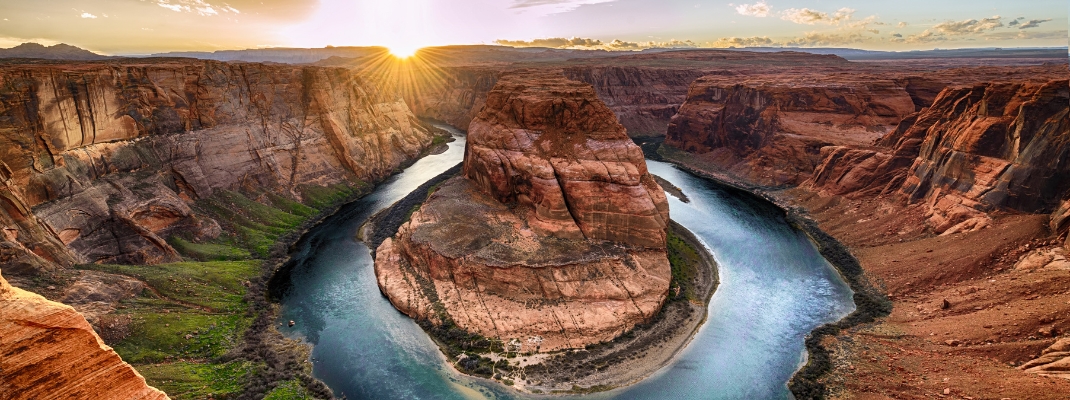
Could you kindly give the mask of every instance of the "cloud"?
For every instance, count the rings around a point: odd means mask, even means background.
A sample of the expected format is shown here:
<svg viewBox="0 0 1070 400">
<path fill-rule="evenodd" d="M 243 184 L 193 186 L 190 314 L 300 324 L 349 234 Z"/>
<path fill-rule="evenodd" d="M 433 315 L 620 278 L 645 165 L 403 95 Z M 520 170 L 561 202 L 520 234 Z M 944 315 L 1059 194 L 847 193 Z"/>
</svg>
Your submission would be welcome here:
<svg viewBox="0 0 1070 400">
<path fill-rule="evenodd" d="M 506 40 L 500 39 L 493 42 L 499 45 L 517 47 L 541 47 L 565 49 L 594 49 L 617 50 L 636 50 L 650 48 L 695 48 L 699 45 L 690 40 L 679 40 L 673 39 L 662 42 L 655 41 L 641 42 L 632 42 L 616 39 L 607 43 L 597 39 L 573 37 L 574 38 L 545 38 L 529 40 Z"/>
<path fill-rule="evenodd" d="M 1008 26 L 1012 26 L 1011 27 L 1015 26 L 1019 24 L 1019 20 L 1017 19 L 1013 20 L 1011 20 L 1008 24 Z"/>
<path fill-rule="evenodd" d="M 584 48 L 599 47 L 605 45 L 602 41 L 595 39 L 573 37 L 575 38 L 548 38 L 536 39 L 528 41 L 518 40 L 496 40 L 495 43 L 500 45 L 516 47 L 537 47 L 560 48 Z"/>
<path fill-rule="evenodd" d="M 84 13 L 81 13 L 80 17 L 84 19 L 95 19 L 99 18 L 95 15 L 87 12 L 82 12 Z"/>
<path fill-rule="evenodd" d="M 1046 32 L 1026 31 L 1018 30 L 1020 31 L 1002 32 L 996 32 L 985 35 L 985 40 L 1018 40 L 1041 39 L 1064 39 L 1068 36 L 1068 32 L 1064 30 Z"/>
<path fill-rule="evenodd" d="M 855 10 L 848 8 L 842 8 L 831 14 L 806 8 L 798 9 L 793 8 L 785 10 L 781 14 L 781 19 L 800 24 L 814 25 L 819 24 L 836 25 L 850 20 Z"/>
<path fill-rule="evenodd" d="M 1048 22 L 1053 19 L 1045 19 L 1041 20 L 1033 19 L 1021 24 L 1017 29 L 1026 29 L 1039 27 L 1041 23 Z M 1019 22 L 1016 20 L 1011 22 Z"/>
<path fill-rule="evenodd" d="M 640 43 L 623 41 L 616 39 L 604 46 L 608 48 L 614 50 L 629 50 L 640 49 L 641 47 Z"/>
<path fill-rule="evenodd" d="M 528 9 L 533 9 L 537 8 L 544 9 L 550 13 L 559 13 L 571 11 L 583 5 L 590 5 L 611 2 L 617 0 L 514 0 L 513 5 L 508 8 L 521 10 Z"/>
<path fill-rule="evenodd" d="M 734 7 L 735 9 L 740 15 L 758 17 L 766 17 L 769 15 L 771 8 L 764 0 L 762 0 L 752 5 L 748 4 L 742 4 Z"/>
<path fill-rule="evenodd" d="M 941 33 L 951 35 L 963 35 L 981 33 L 1005 26 L 1000 19 L 1002 19 L 999 15 L 988 18 L 984 18 L 980 20 L 972 19 L 961 21 L 947 21 L 933 26 L 933 29 Z"/>
<path fill-rule="evenodd" d="M 785 43 L 786 46 L 793 47 L 835 46 L 851 44 L 864 42 L 866 39 L 862 34 L 858 33 L 832 34 L 813 32 L 804 34 L 806 35 L 802 37 L 793 39 Z"/>
<path fill-rule="evenodd" d="M 157 5 L 164 8 L 177 12 L 185 12 L 196 13 L 202 16 L 210 16 L 219 15 L 220 12 L 240 14 L 239 10 L 225 3 L 221 5 L 212 5 L 203 0 L 155 0 Z"/>
<path fill-rule="evenodd" d="M 690 40 L 686 40 L 682 41 L 674 39 L 670 39 L 669 41 L 663 42 L 649 41 L 644 43 L 640 43 L 640 46 L 646 48 L 694 48 L 699 47 L 697 44 Z"/>
<path fill-rule="evenodd" d="M 895 38 L 903 38 L 903 35 L 899 33 L 893 33 L 891 36 Z"/>
<path fill-rule="evenodd" d="M 904 37 L 900 34 L 892 34 L 893 38 L 891 41 L 899 43 L 926 43 L 944 41 L 948 40 L 945 35 L 927 29 L 921 33 Z"/>
<path fill-rule="evenodd" d="M 896 25 L 898 28 L 902 28 L 907 26 L 909 24 L 906 22 L 900 22 Z"/>
<path fill-rule="evenodd" d="M 756 37 L 747 37 L 743 38 L 739 37 L 729 37 L 721 38 L 712 43 L 711 42 L 712 47 L 722 48 L 735 47 L 753 47 L 772 46 L 778 44 L 768 37 Z"/>
</svg>

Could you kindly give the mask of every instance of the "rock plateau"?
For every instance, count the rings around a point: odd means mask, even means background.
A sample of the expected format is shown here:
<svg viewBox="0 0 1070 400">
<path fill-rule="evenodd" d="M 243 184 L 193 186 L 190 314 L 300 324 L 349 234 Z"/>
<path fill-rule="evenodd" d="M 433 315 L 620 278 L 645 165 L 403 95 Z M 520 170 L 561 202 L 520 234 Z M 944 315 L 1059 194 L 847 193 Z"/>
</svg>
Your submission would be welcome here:
<svg viewBox="0 0 1070 400">
<path fill-rule="evenodd" d="M 465 330 L 505 341 L 517 338 L 524 350 L 553 351 L 608 341 L 657 314 L 669 289 L 670 271 L 665 248 L 669 203 L 647 170 L 641 150 L 630 140 L 610 109 L 597 98 L 592 87 L 552 72 L 524 71 L 503 75 L 487 97 L 486 104 L 470 125 L 463 175 L 443 184 L 395 235 L 378 247 L 375 267 L 380 289 L 398 309 L 414 318 L 440 323 L 450 320 Z"/>
</svg>

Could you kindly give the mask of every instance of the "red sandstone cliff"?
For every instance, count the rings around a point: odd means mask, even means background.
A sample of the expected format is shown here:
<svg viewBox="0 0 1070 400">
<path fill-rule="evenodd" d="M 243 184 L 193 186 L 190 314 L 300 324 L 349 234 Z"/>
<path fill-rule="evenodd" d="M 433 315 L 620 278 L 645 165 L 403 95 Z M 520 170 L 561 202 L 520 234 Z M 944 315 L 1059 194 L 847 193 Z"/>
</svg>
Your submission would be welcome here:
<svg viewBox="0 0 1070 400">
<path fill-rule="evenodd" d="M 170 232 L 181 230 L 208 237 L 220 234 L 218 224 L 190 209 L 193 202 L 222 189 L 252 188 L 300 200 L 301 186 L 321 186 L 379 180 L 421 152 L 432 139 L 401 100 L 345 69 L 220 63 L 207 61 L 139 60 L 72 65 L 66 64 L 7 65 L 0 69 L 0 252 L 0 261 L 14 268 L 43 268 L 50 264 L 69 265 L 77 262 L 154 263 L 176 260 L 178 255 L 165 241 Z"/>
<path fill-rule="evenodd" d="M 840 147 L 827 149 L 827 156 L 809 184 L 813 188 L 835 194 L 852 196 L 899 192 L 914 201 L 927 203 L 931 215 L 929 221 L 937 232 L 977 229 L 987 223 L 983 213 L 999 209 L 1011 209 L 1032 213 L 1052 212 L 1070 188 L 1070 166 L 1064 155 L 1070 150 L 1070 136 L 1068 82 L 1064 80 L 1041 84 L 999 83 L 945 89 L 930 107 L 904 120 L 900 127 L 880 141 L 893 146 L 889 150 Z"/>
<path fill-rule="evenodd" d="M 99 338 L 85 319 L 71 307 L 47 300 L 40 296 L 11 286 L 0 276 L 0 395 L 5 400 L 38 399 L 151 400 L 168 398 L 166 394 L 147 385 L 143 377 L 127 364 Z"/>
<path fill-rule="evenodd" d="M 902 117 L 914 111 L 915 106 L 907 91 L 892 80 L 872 76 L 798 75 L 783 77 L 773 75 L 752 77 L 726 76 L 706 76 L 692 83 L 686 102 L 667 127 L 666 144 L 696 154 L 746 179 L 764 184 L 798 184 L 807 178 L 820 161 L 820 148 L 834 143 L 867 144 L 891 130 Z"/>
<path fill-rule="evenodd" d="M 668 208 L 666 198 L 647 171 L 641 151 L 629 139 L 611 111 L 598 100 L 590 86 L 553 73 L 527 72 L 504 75 L 488 96 L 486 105 L 470 127 L 463 177 L 455 178 L 442 185 L 397 233 L 377 248 L 376 271 L 380 289 L 398 309 L 413 317 L 441 323 L 447 318 L 467 330 L 506 341 L 517 338 L 527 350 L 551 351 L 607 341 L 655 315 L 667 295 L 670 273 L 665 247 Z"/>
<path fill-rule="evenodd" d="M 612 112 L 591 93 L 591 86 L 561 79 L 552 74 L 519 73 L 501 81 L 488 96 L 487 104 L 469 130 L 469 143 L 466 150 L 464 174 L 501 202 L 532 206 L 532 216 L 527 220 L 537 232 L 575 239 L 608 240 L 650 247 L 664 247 L 668 215 L 668 206 L 663 192 L 647 171 L 642 152 L 632 143 Z M 599 197 L 600 192 L 615 195 Z"/>
</svg>

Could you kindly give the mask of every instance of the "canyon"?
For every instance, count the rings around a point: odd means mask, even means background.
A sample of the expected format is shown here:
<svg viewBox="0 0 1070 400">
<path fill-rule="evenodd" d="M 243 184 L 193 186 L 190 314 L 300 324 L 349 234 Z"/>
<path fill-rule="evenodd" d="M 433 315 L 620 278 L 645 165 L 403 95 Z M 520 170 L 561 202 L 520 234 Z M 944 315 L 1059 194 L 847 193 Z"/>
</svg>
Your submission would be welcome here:
<svg viewBox="0 0 1070 400">
<path fill-rule="evenodd" d="M 1059 316 L 1066 314 L 1065 231 L 1068 163 L 1068 84 L 1065 64 L 1014 68 L 985 67 L 925 72 L 914 78 L 897 73 L 855 80 L 856 76 L 832 81 L 830 77 L 753 77 L 750 82 L 726 81 L 718 75 L 698 79 L 670 125 L 661 155 L 697 172 L 759 192 L 789 208 L 805 211 L 821 228 L 851 248 L 869 278 L 895 303 L 890 317 L 847 329 L 821 341 L 832 353 L 832 373 L 821 380 L 829 392 L 885 398 L 924 398 L 926 393 L 1005 397 L 1060 398 L 1068 388 L 1066 381 L 1045 379 L 1015 371 L 1015 367 L 1045 377 L 1061 376 L 1063 348 L 1055 339 L 1069 328 Z M 871 100 L 877 86 L 888 92 Z M 886 374 L 891 367 L 901 379 Z"/>
<path fill-rule="evenodd" d="M 12 264 L 11 272 L 84 263 L 118 263 L 153 264 L 180 260 L 180 255 L 166 240 L 180 231 L 190 242 L 214 239 L 220 235 L 219 222 L 195 210 L 196 202 L 224 191 L 253 188 L 262 195 L 271 194 L 301 201 L 305 188 L 373 182 L 388 175 L 430 145 L 432 137 L 402 102 L 383 93 L 348 70 L 337 69 L 169 60 L 154 62 L 139 60 L 113 63 L 2 67 L 4 101 L 0 105 L 0 181 L 4 206 L 0 218 L 5 227 L 0 259 Z"/>
<path fill-rule="evenodd" d="M 31 299 L 39 314 L 5 313 L 4 339 L 35 340 L 53 335 L 63 346 L 52 356 L 57 364 L 37 363 L 41 368 L 61 368 L 81 358 L 116 374 L 85 376 L 89 383 L 77 383 L 75 373 L 29 373 L 41 380 L 30 385 L 21 378 L 3 379 L 30 390 L 61 391 L 69 385 L 73 397 L 100 398 L 91 392 L 107 393 L 103 385 L 129 391 L 130 399 L 145 381 L 100 341 L 94 330 L 152 373 L 184 399 L 243 388 L 206 389 L 177 386 L 171 377 L 217 362 L 219 345 L 238 349 L 257 346 L 261 339 L 245 339 L 230 315 L 241 315 L 248 306 L 254 316 L 270 318 L 271 310 L 254 297 L 243 301 L 245 291 L 263 294 L 258 261 L 268 257 L 275 242 L 318 213 L 367 192 L 371 186 L 424 154 L 441 134 L 417 119 L 396 93 L 387 92 L 348 69 L 255 64 L 232 64 L 184 59 L 123 59 L 103 62 L 11 62 L 0 65 L 0 265 L 12 285 L 28 289 L 76 308 Z M 177 338 L 189 341 L 222 328 L 223 339 L 199 350 L 167 344 Z M 29 371 L 9 368 L 8 359 L 35 360 L 21 347 L 4 345 L 5 351 L 19 351 L 5 360 L 4 374 Z M 190 285 L 190 270 L 219 273 Z M 173 364 L 178 357 L 200 359 L 192 364 Z M 38 398 L 38 392 L 19 392 L 15 398 Z M 9 331 L 22 325 L 39 331 Z M 271 343 L 284 343 L 267 331 Z M 275 264 L 261 263 L 268 274 Z M 244 359 L 263 360 L 256 352 Z M 272 356 L 284 362 L 294 355 Z"/>
<path fill-rule="evenodd" d="M 669 216 L 665 194 L 647 171 L 641 150 L 630 140 L 610 109 L 598 100 L 592 87 L 553 72 L 529 71 L 502 75 L 469 127 L 463 175 L 443 183 L 399 230 L 395 238 L 385 240 L 376 251 L 375 269 L 380 289 L 402 313 L 440 325 L 452 323 L 465 330 L 515 344 L 517 352 L 546 352 L 578 348 L 611 340 L 658 313 L 669 291 L 670 270 L 665 248 Z"/>
</svg>

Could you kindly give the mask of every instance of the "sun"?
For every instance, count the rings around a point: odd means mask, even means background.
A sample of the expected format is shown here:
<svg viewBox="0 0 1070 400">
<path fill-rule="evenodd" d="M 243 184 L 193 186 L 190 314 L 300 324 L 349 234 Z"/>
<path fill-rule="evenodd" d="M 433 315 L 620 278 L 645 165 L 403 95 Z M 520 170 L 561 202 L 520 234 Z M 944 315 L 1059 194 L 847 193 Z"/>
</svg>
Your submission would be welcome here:
<svg viewBox="0 0 1070 400">
<path fill-rule="evenodd" d="M 414 56 L 422 47 L 417 45 L 405 44 L 395 44 L 387 47 L 390 53 L 394 56 L 401 59 L 405 59 Z"/>
</svg>

